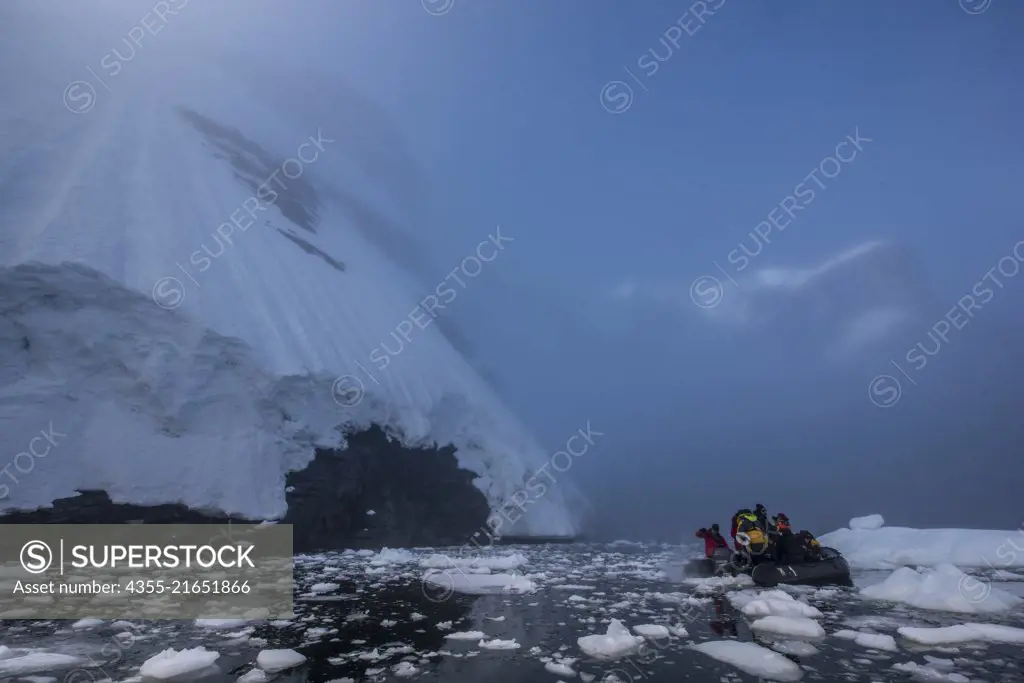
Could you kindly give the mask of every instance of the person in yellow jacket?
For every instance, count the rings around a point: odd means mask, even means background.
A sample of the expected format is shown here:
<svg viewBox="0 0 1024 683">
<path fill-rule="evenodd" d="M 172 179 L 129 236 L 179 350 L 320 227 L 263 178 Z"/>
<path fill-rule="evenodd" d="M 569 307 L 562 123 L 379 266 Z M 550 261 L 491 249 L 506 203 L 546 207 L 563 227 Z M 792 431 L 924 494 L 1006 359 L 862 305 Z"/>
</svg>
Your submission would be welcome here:
<svg viewBox="0 0 1024 683">
<path fill-rule="evenodd" d="M 743 512 L 736 517 L 736 538 L 738 543 L 742 545 L 755 565 L 759 558 L 765 555 L 768 547 L 768 541 L 756 514 L 749 512 Z"/>
</svg>

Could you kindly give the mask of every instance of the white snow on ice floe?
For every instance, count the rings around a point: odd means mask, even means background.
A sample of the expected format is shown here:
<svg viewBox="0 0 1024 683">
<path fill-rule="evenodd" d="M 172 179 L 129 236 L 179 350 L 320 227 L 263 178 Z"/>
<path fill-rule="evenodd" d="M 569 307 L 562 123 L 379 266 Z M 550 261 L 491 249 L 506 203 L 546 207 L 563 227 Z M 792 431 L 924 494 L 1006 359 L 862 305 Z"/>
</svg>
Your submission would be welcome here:
<svg viewBox="0 0 1024 683">
<path fill-rule="evenodd" d="M 314 593 L 327 593 L 335 591 L 339 589 L 340 585 L 336 583 L 317 583 L 310 587 L 310 591 Z"/>
<path fill-rule="evenodd" d="M 668 638 L 671 634 L 670 629 L 664 625 L 654 624 L 645 624 L 641 625 L 633 626 L 633 631 L 638 635 L 650 638 Z"/>
<path fill-rule="evenodd" d="M 441 571 L 429 570 L 423 575 L 423 581 L 432 586 L 440 592 L 454 592 L 472 595 L 480 595 L 502 593 L 527 593 L 537 590 L 537 585 L 531 580 L 518 575 L 504 574 L 462 574 L 458 569 Z"/>
<path fill-rule="evenodd" d="M 854 518 L 849 521 L 849 528 L 854 529 L 873 530 L 881 528 L 884 524 L 884 519 L 882 515 L 877 514 L 870 515 Z"/>
<path fill-rule="evenodd" d="M 550 661 L 545 663 L 545 669 L 549 672 L 558 676 L 575 677 L 577 673 L 572 667 L 560 662 Z"/>
<path fill-rule="evenodd" d="M 729 601 L 747 617 L 760 617 L 769 616 L 819 618 L 823 616 L 820 610 L 815 607 L 797 599 L 782 590 L 753 591 L 749 590 L 744 590 L 727 594 Z"/>
<path fill-rule="evenodd" d="M 771 643 L 771 648 L 781 653 L 793 655 L 800 657 L 813 655 L 819 652 L 818 648 L 808 642 L 797 640 L 784 640 Z"/>
<path fill-rule="evenodd" d="M 483 649 L 498 650 L 509 650 L 518 649 L 522 646 L 514 639 L 507 640 L 497 639 L 489 640 L 481 639 L 477 646 Z"/>
<path fill-rule="evenodd" d="M 71 626 L 71 628 L 77 630 L 94 628 L 103 624 L 105 622 L 101 619 L 93 618 L 84 618 L 74 622 Z"/>
<path fill-rule="evenodd" d="M 900 527 L 871 528 L 872 524 L 859 521 L 872 518 L 856 518 L 850 522 L 861 524 L 860 528 L 844 528 L 822 535 L 819 539 L 822 545 L 837 549 L 846 557 L 852 567 L 864 569 L 890 569 L 902 566 L 936 566 L 940 564 L 952 564 L 960 567 L 995 568 L 1024 567 L 1024 553 L 1015 552 L 1015 543 L 1024 543 L 1024 529 L 1012 531 L 965 529 L 919 529 Z"/>
<path fill-rule="evenodd" d="M 193 622 L 196 627 L 207 629 L 233 629 L 243 627 L 251 623 L 251 620 L 245 619 L 198 619 Z"/>
<path fill-rule="evenodd" d="M 644 637 L 632 635 L 628 629 L 617 619 L 612 619 L 608 626 L 605 634 L 596 634 L 579 637 L 577 643 L 581 650 L 592 657 L 604 659 L 616 659 L 632 653 L 645 642 Z"/>
<path fill-rule="evenodd" d="M 907 604 L 920 609 L 946 611 L 970 614 L 980 614 L 1005 612 L 1021 604 L 1021 598 L 988 584 L 982 584 L 953 565 L 944 564 L 932 569 L 925 568 L 920 571 L 905 567 L 896 570 L 881 583 L 864 588 L 859 592 L 866 598 Z M 975 588 L 984 589 L 980 593 Z"/>
<path fill-rule="evenodd" d="M 14 656 L 13 651 L 9 650 L 5 653 L 11 655 L 0 659 L 0 676 L 23 676 L 37 672 L 69 669 L 79 667 L 85 664 L 86 660 L 80 657 L 66 654 L 43 652 L 28 652 Z"/>
<path fill-rule="evenodd" d="M 455 640 L 478 640 L 486 638 L 486 634 L 481 631 L 467 631 L 465 632 L 454 632 L 446 635 L 445 638 Z"/>
<path fill-rule="evenodd" d="M 976 623 L 966 623 L 944 627 L 929 628 L 921 627 L 900 627 L 897 632 L 904 638 L 925 645 L 950 645 L 975 642 L 1014 644 L 1024 645 L 1024 629 L 1004 625 Z"/>
<path fill-rule="evenodd" d="M 863 647 L 870 649 L 890 651 L 895 652 L 899 649 L 894 638 L 886 634 L 877 634 L 843 629 L 832 634 L 833 636 L 844 639 L 850 640 Z"/>
<path fill-rule="evenodd" d="M 63 435 L 51 452 L 74 448 L 63 457 L 36 458 L 32 485 L 12 486 L 4 508 L 33 509 L 85 489 L 105 489 L 117 503 L 180 503 L 260 520 L 280 519 L 286 511 L 285 475 L 310 463 L 315 448 L 345 445 L 336 428 L 380 424 L 407 445 L 453 444 L 460 465 L 478 475 L 475 481 L 496 511 L 520 491 L 551 456 L 455 347 L 439 321 L 445 312 L 423 312 L 399 354 L 385 356 L 379 347 L 410 325 L 410 310 L 436 289 L 435 309 L 458 305 L 462 287 L 452 277 L 439 283 L 410 271 L 397 252 L 416 255 L 417 245 L 396 213 L 408 198 L 396 196 L 384 175 L 364 173 L 380 150 L 351 142 L 350 117 L 360 103 L 335 101 L 337 90 L 292 82 L 268 53 L 264 65 L 226 61 L 215 54 L 244 46 L 241 38 L 207 39 L 219 9 L 195 2 L 147 57 L 145 77 L 124 77 L 86 117 L 41 104 L 67 85 L 66 65 L 109 49 L 79 27 L 97 19 L 84 7 L 57 13 L 31 2 L 4 4 L 4 25 L 44 26 L 55 36 L 49 58 L 1 73 L 11 97 L 0 108 L 0 174 L 7 186 L 0 207 L 0 413 L 6 444 L 27 444 L 50 426 Z M 531 502 L 515 532 L 572 536 L 577 530 L 562 496 L 571 484 L 561 480 Z M 517 249 L 515 230 L 491 225 L 467 242 L 466 252 L 496 253 L 479 278 Z M 267 162 L 212 135 L 194 112 L 268 150 Z M 36 46 L 28 32 L 8 31 L 0 44 L 3 65 Z M 136 3 L 104 3 L 113 25 L 137 25 Z M 230 159 L 240 157 L 254 170 L 246 180 L 266 187 L 259 202 Z M 362 399 L 350 406 L 335 380 L 362 381 Z M 299 154 L 306 160 L 294 181 L 281 179 L 281 163 Z M 278 93 L 302 91 L 292 107 Z M 474 279 L 456 272 L 468 289 Z"/>
<path fill-rule="evenodd" d="M 142 665 L 139 672 L 141 676 L 150 678 L 161 679 L 177 678 L 202 671 L 213 665 L 220 656 L 218 652 L 208 650 L 201 646 L 179 651 L 172 648 L 168 648 L 146 660 Z"/>
<path fill-rule="evenodd" d="M 269 673 L 273 673 L 293 668 L 302 665 L 306 660 L 305 656 L 291 649 L 270 649 L 262 650 L 257 656 L 256 663 L 260 668 Z"/>
<path fill-rule="evenodd" d="M 752 622 L 750 626 L 753 631 L 780 635 L 792 638 L 821 638 L 826 635 L 822 626 L 812 619 L 801 617 L 766 616 Z"/>
<path fill-rule="evenodd" d="M 893 664 L 892 669 L 911 675 L 912 679 L 921 683 L 971 683 L 968 677 L 958 673 L 942 671 L 939 667 L 922 665 L 915 662 Z"/>
<path fill-rule="evenodd" d="M 780 654 L 754 643 L 728 640 L 706 642 L 689 646 L 693 649 L 724 663 L 729 664 L 752 676 L 759 676 L 770 680 L 787 682 L 801 680 L 803 672 L 799 666 Z"/>
<path fill-rule="evenodd" d="M 433 554 L 419 561 L 419 565 L 424 568 L 447 569 L 455 568 L 464 569 L 482 569 L 506 571 L 514 569 L 528 563 L 528 559 L 520 553 L 512 553 L 507 555 L 493 556 L 482 555 L 466 557 L 453 557 L 442 554 Z"/>
</svg>

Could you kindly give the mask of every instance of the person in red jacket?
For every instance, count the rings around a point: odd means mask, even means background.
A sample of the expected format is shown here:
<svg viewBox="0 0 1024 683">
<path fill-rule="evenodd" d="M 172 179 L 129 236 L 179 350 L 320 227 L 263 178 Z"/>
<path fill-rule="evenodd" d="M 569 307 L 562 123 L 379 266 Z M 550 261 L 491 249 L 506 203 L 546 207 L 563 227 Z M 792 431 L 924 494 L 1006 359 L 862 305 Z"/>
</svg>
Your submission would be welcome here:
<svg viewBox="0 0 1024 683">
<path fill-rule="evenodd" d="M 720 533 L 718 524 L 713 524 L 710 529 L 702 528 L 697 531 L 696 536 L 703 539 L 705 544 L 705 554 L 707 558 L 711 558 L 716 548 L 728 548 L 727 542 Z"/>
</svg>

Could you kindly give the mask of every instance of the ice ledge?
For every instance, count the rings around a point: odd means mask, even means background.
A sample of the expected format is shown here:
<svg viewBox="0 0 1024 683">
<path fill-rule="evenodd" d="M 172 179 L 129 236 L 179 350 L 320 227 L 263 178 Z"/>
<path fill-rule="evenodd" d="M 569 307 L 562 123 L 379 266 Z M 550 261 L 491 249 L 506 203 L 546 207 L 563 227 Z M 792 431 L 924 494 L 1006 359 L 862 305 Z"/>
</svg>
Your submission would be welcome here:
<svg viewBox="0 0 1024 683">
<path fill-rule="evenodd" d="M 48 450 L 7 467 L 18 479 L 6 483 L 1 509 L 35 509 L 84 490 L 106 491 L 114 502 L 147 505 L 179 503 L 196 510 L 215 510 L 248 519 L 281 519 L 288 510 L 285 490 L 287 474 L 307 468 L 317 449 L 345 448 L 343 432 L 358 432 L 380 423 L 400 438 L 406 427 L 379 396 L 344 411 L 330 398 L 335 375 L 322 373 L 282 376 L 268 373 L 245 341 L 218 334 L 200 322 L 155 306 L 149 298 L 82 264 L 28 264 L 0 269 L 0 415 L 9 443 L 25 448 L 50 425 L 63 437 Z M 469 445 L 482 440 L 472 429 L 476 415 L 467 414 L 466 423 L 456 429 L 451 421 L 442 442 L 455 444 L 460 465 L 480 476 L 475 482 L 495 509 L 520 485 L 514 474 L 523 467 Z M 567 515 L 552 501 L 541 501 L 540 514 L 528 516 L 518 534 L 571 534 Z M 437 416 L 415 415 L 421 425 Z M 468 405 L 467 399 L 453 396 L 454 405 Z M 409 430 L 427 442 L 430 435 Z"/>
</svg>

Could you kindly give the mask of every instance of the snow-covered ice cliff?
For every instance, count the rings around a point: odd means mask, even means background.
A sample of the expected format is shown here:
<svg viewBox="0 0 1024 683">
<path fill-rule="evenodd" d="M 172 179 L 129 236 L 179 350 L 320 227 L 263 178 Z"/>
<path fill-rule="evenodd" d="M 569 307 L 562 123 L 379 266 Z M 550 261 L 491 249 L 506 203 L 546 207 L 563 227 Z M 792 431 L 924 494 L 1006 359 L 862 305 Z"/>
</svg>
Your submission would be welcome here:
<svg viewBox="0 0 1024 683">
<path fill-rule="evenodd" d="M 372 237 L 397 220 L 379 207 L 391 204 L 358 155 L 344 113 L 313 101 L 282 110 L 269 73 L 253 73 L 188 49 L 190 5 L 178 0 L 178 13 L 155 17 L 143 3 L 136 23 L 164 27 L 132 48 L 125 23 L 107 22 L 101 35 L 79 30 L 83 21 L 96 26 L 98 12 L 20 2 L 3 6 L 0 79 L 19 95 L 0 102 L 0 422 L 9 454 L 37 445 L 30 462 L 22 457 L 0 507 L 30 509 L 85 489 L 103 489 L 117 502 L 148 504 L 171 502 L 253 518 L 280 518 L 285 512 L 285 474 L 311 462 L 316 447 L 343 447 L 343 432 L 379 424 L 409 445 L 451 444 L 493 507 L 507 502 L 550 457 L 455 348 L 435 320 L 482 269 L 499 266 L 503 250 L 514 248 L 514 232 L 481 226 L 479 243 L 466 244 L 466 261 L 441 282 L 422 281 Z M 542 499 L 533 500 L 514 533 L 569 535 L 577 531 L 559 489 L 550 485 Z M 45 59 L 19 60 L 41 35 L 49 42 Z M 37 436 L 49 428 L 63 436 L 43 456 Z M 111 25 L 125 33 L 104 43 Z"/>
</svg>

